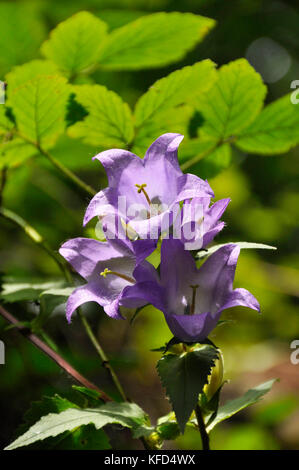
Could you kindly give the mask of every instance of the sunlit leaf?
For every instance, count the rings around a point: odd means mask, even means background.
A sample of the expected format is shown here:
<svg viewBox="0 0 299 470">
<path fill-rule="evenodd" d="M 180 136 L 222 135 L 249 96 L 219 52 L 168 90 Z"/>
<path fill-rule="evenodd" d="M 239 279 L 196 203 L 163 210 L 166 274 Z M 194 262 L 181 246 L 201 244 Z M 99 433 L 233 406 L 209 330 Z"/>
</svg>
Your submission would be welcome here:
<svg viewBox="0 0 299 470">
<path fill-rule="evenodd" d="M 298 105 L 292 103 L 290 99 L 290 95 L 286 95 L 265 107 L 263 111 L 258 116 L 256 120 L 247 128 L 243 131 L 236 141 L 237 147 L 246 152 L 269 155 L 277 154 L 287 152 L 290 148 L 299 143 L 299 109 Z"/>
<path fill-rule="evenodd" d="M 168 64 L 179 60 L 204 37 L 215 24 L 214 20 L 189 13 L 180 13 L 176 12 L 166 13 L 162 12 L 142 17 L 124 26 L 113 31 L 108 37 L 101 53 L 100 62 L 111 69 L 138 69 L 150 67 L 164 66 Z"/>
<path fill-rule="evenodd" d="M 131 111 L 128 105 L 115 93 L 100 85 L 84 85 L 80 86 L 75 86 L 76 99 L 89 113 L 83 120 L 76 123 L 67 130 L 71 137 L 77 138 L 81 137 L 85 143 L 93 145 L 123 147 L 130 143 L 134 134 L 134 129 Z"/>
<path fill-rule="evenodd" d="M 41 50 L 44 56 L 56 63 L 62 71 L 66 72 L 70 77 L 94 64 L 98 59 L 102 43 L 106 35 L 107 25 L 101 20 L 87 11 L 81 11 L 60 24 L 51 32 L 50 37 L 42 46 Z"/>
</svg>

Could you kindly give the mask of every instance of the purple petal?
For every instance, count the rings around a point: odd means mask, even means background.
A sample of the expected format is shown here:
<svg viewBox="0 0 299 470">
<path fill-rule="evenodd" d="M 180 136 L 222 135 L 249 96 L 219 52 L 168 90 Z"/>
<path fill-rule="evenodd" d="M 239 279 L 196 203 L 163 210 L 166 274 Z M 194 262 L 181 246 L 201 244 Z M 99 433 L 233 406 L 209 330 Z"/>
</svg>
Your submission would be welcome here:
<svg viewBox="0 0 299 470">
<path fill-rule="evenodd" d="M 104 167 L 108 178 L 109 187 L 116 188 L 119 184 L 119 180 L 124 170 L 129 166 L 137 171 L 142 165 L 142 161 L 139 157 L 132 153 L 128 151 L 120 149 L 110 149 L 102 152 L 93 157 L 93 160 L 96 159 L 100 161 Z"/>
<path fill-rule="evenodd" d="M 137 308 L 141 306 L 145 305 L 149 303 L 158 309 L 163 311 L 165 307 L 164 295 L 165 293 L 164 289 L 156 282 L 147 282 L 139 282 L 132 286 L 128 286 L 128 287 L 124 289 L 121 301 L 121 305 L 130 308 Z"/>
<path fill-rule="evenodd" d="M 237 306 L 242 306 L 250 308 L 259 312 L 260 312 L 260 307 L 259 303 L 255 297 L 247 290 L 243 288 L 239 288 L 232 291 L 227 297 L 225 304 L 221 306 L 221 311 L 225 309 L 231 308 Z M 216 315 L 217 316 L 220 312 L 219 310 Z"/>
<path fill-rule="evenodd" d="M 179 178 L 177 192 L 178 194 L 174 202 L 179 202 L 186 199 L 206 197 L 214 197 L 214 194 L 212 190 L 207 181 L 205 181 L 195 175 L 191 174 L 184 174 Z"/>
<path fill-rule="evenodd" d="M 206 313 L 190 315 L 182 315 L 164 314 L 168 325 L 174 336 L 183 341 L 191 342 L 200 341 L 204 340 L 215 327 L 218 321 L 214 319 L 209 312 Z"/>
<path fill-rule="evenodd" d="M 92 302 L 90 301 L 97 302 L 100 306 L 99 299 L 97 294 L 96 285 L 95 283 L 90 283 L 83 286 L 76 288 L 72 293 L 68 299 L 66 307 L 66 313 L 67 321 L 69 322 L 71 321 L 71 317 L 73 313 L 78 307 L 87 302 Z"/>
<path fill-rule="evenodd" d="M 83 221 L 83 227 L 92 219 L 97 216 L 105 216 L 106 214 L 115 213 L 115 201 L 117 201 L 117 198 L 111 188 L 107 188 L 95 195 L 91 200 L 86 210 L 85 215 Z"/>
<path fill-rule="evenodd" d="M 161 156 L 171 164 L 175 168 L 179 175 L 183 174 L 182 173 L 178 161 L 178 155 L 177 157 L 178 148 L 180 144 L 184 137 L 183 135 L 172 133 L 167 133 L 162 135 L 157 139 L 153 143 L 148 149 L 145 155 L 144 160 L 146 166 L 149 167 L 158 161 L 160 163 Z"/>
<path fill-rule="evenodd" d="M 75 238 L 64 243 L 59 250 L 59 252 L 72 266 L 82 277 L 88 280 L 95 274 L 99 274 L 100 271 L 96 269 L 99 262 L 104 262 L 114 258 L 120 257 L 120 252 L 107 243 L 98 241 L 93 239 L 83 238 Z"/>
</svg>

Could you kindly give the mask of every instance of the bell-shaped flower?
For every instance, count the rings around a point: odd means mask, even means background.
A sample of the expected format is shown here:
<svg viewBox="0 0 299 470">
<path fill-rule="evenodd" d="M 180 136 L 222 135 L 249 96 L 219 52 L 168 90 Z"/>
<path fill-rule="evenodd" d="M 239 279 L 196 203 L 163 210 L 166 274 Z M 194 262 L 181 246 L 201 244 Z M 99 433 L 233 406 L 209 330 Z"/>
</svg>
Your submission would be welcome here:
<svg viewBox="0 0 299 470">
<path fill-rule="evenodd" d="M 147 303 L 140 294 L 139 285 L 145 282 L 147 287 L 150 282 L 158 280 L 157 272 L 151 264 L 143 259 L 148 254 L 145 246 L 146 240 L 140 245 L 138 241 L 133 243 L 128 240 L 112 239 L 105 242 L 84 238 L 75 238 L 64 243 L 58 251 L 87 282 L 74 290 L 68 299 L 66 309 L 67 320 L 70 322 L 73 312 L 81 305 L 87 302 L 95 302 L 102 306 L 107 315 L 116 319 L 123 319 L 119 310 L 120 304 L 130 308 L 136 308 Z M 137 286 L 138 295 L 134 295 Z"/>
<path fill-rule="evenodd" d="M 213 192 L 207 182 L 192 174 L 183 174 L 179 166 L 177 154 L 178 148 L 184 136 L 177 134 L 168 133 L 161 136 L 150 146 L 143 159 L 126 150 L 113 149 L 102 152 L 94 157 L 101 162 L 106 171 L 108 179 L 108 187 L 98 193 L 91 201 L 86 211 L 84 221 L 85 225 L 95 216 L 104 217 L 108 214 L 114 214 L 119 217 L 141 238 L 158 239 L 161 231 L 168 229 L 172 223 L 176 214 L 180 209 L 180 202 L 197 197 L 206 198 L 208 203 L 213 196 Z"/>
<path fill-rule="evenodd" d="M 164 239 L 161 248 L 160 282 L 156 286 L 154 295 L 146 299 L 163 312 L 169 327 L 175 337 L 187 342 L 203 341 L 216 326 L 223 310 L 236 306 L 245 306 L 260 311 L 259 303 L 250 292 L 242 288 L 233 289 L 233 284 L 236 266 L 240 250 L 236 244 L 228 244 L 223 246 L 210 256 L 198 270 L 195 261 L 190 252 L 185 250 L 182 242 L 174 239 Z"/>
<path fill-rule="evenodd" d="M 225 222 L 219 220 L 221 217 L 230 201 L 229 198 L 217 201 L 210 206 L 210 200 L 207 198 L 192 198 L 194 199 L 184 201 L 181 212 L 174 222 L 173 229 L 174 238 L 181 240 L 184 244 L 185 249 L 190 250 L 199 250 L 207 246 L 222 229 L 225 225 Z"/>
</svg>

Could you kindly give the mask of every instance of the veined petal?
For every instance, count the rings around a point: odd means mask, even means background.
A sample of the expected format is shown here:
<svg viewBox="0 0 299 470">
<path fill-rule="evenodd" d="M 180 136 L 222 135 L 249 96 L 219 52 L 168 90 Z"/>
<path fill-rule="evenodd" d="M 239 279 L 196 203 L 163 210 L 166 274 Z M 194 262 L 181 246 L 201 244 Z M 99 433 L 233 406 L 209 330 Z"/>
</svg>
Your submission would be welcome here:
<svg viewBox="0 0 299 470">
<path fill-rule="evenodd" d="M 232 291 L 227 297 L 226 302 L 222 305 L 221 310 L 218 311 L 214 317 L 219 317 L 219 315 L 223 310 L 237 306 L 242 306 L 247 307 L 260 312 L 260 307 L 259 303 L 255 297 L 247 290 L 243 288 L 237 288 Z"/>
<path fill-rule="evenodd" d="M 167 133 L 162 135 L 157 139 L 153 143 L 146 152 L 144 159 L 145 165 L 149 167 L 158 161 L 159 162 L 161 161 L 161 157 L 169 162 L 176 170 L 179 176 L 182 174 L 178 161 L 178 156 L 177 154 L 179 146 L 184 137 L 183 135 L 174 133 Z"/>
<path fill-rule="evenodd" d="M 89 283 L 79 287 L 74 290 L 68 299 L 66 306 L 66 316 L 69 323 L 73 313 L 78 307 L 87 302 L 95 302 L 102 306 L 102 299 L 98 296 L 96 283 Z"/>
<path fill-rule="evenodd" d="M 82 277 L 88 280 L 95 274 L 99 274 L 96 269 L 101 261 L 105 262 L 110 259 L 120 257 L 120 252 L 115 249 L 114 247 L 107 243 L 98 241 L 93 239 L 83 238 L 75 238 L 64 243 L 59 250 L 59 252 L 72 266 Z"/>
<path fill-rule="evenodd" d="M 137 308 L 141 306 L 145 305 L 149 303 L 158 309 L 162 311 L 165 309 L 165 302 L 164 297 L 165 291 L 158 283 L 149 281 L 139 282 L 132 286 L 128 286 L 128 287 L 124 289 L 121 301 L 121 305 L 130 308 Z"/>
<path fill-rule="evenodd" d="M 96 159 L 100 161 L 105 169 L 108 179 L 109 186 L 115 188 L 118 186 L 120 177 L 125 169 L 129 166 L 131 166 L 133 171 L 133 169 L 137 170 L 143 166 L 142 161 L 139 157 L 132 153 L 128 151 L 120 149 L 111 149 L 102 152 L 93 157 L 93 161 Z"/>
<path fill-rule="evenodd" d="M 211 188 L 207 181 L 203 180 L 195 175 L 191 174 L 184 174 L 179 178 L 178 183 L 177 192 L 178 194 L 174 202 L 179 202 L 188 199 L 199 197 L 199 198 L 204 197 L 214 197 L 214 193 Z"/>
<path fill-rule="evenodd" d="M 83 221 L 83 226 L 87 225 L 90 220 L 97 216 L 99 217 L 104 216 L 108 214 L 115 214 L 117 205 L 117 196 L 114 191 L 110 188 L 105 188 L 105 189 L 96 194 L 90 201 L 85 213 Z"/>
<path fill-rule="evenodd" d="M 206 338 L 209 334 L 215 327 L 217 323 L 217 319 L 216 321 L 208 311 L 206 313 L 190 315 L 185 315 L 165 314 L 165 318 L 170 329 L 174 335 L 176 337 L 183 341 L 191 342 L 200 341 Z"/>
</svg>

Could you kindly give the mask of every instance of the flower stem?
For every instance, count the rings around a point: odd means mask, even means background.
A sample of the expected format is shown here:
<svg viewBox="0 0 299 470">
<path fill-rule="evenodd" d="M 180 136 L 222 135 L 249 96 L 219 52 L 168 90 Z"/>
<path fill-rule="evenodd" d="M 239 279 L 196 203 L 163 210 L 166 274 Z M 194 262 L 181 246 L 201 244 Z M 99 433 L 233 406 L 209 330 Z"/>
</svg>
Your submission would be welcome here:
<svg viewBox="0 0 299 470">
<path fill-rule="evenodd" d="M 94 334 L 88 321 L 79 308 L 77 312 L 82 323 L 85 329 L 87 334 L 95 348 L 102 361 L 103 366 L 108 372 L 118 391 L 121 397 L 125 401 L 127 401 L 127 398 L 118 378 L 107 357 L 105 353 Z"/>
<path fill-rule="evenodd" d="M 198 404 L 197 403 L 195 410 L 198 426 L 201 437 L 203 450 L 210 450 L 209 441 L 209 436 L 207 432 L 201 410 Z"/>
<path fill-rule="evenodd" d="M 71 170 L 66 167 L 51 154 L 46 150 L 42 148 L 39 142 L 35 142 L 22 135 L 19 131 L 15 131 L 15 135 L 16 135 L 23 140 L 37 149 L 39 153 L 46 157 L 59 171 L 77 187 L 82 191 L 93 197 L 96 193 L 95 189 L 83 181 L 75 174 Z"/>
<path fill-rule="evenodd" d="M 54 157 L 49 152 L 44 149 L 39 146 L 41 145 L 36 145 L 36 146 L 40 153 L 46 157 L 60 172 L 64 174 L 64 176 L 71 180 L 73 184 L 82 190 L 90 196 L 95 196 L 96 192 L 92 187 L 84 182 L 76 175 L 70 170 L 66 167 Z"/>
<path fill-rule="evenodd" d="M 63 273 L 67 281 L 71 283 L 72 278 L 65 263 L 63 262 L 61 257 L 54 251 L 51 249 L 41 235 L 26 221 L 22 217 L 10 210 L 0 206 L 0 216 L 8 220 L 16 225 L 23 230 L 26 234 L 32 241 L 38 245 L 55 261 L 59 268 Z"/>
<path fill-rule="evenodd" d="M 45 343 L 37 336 L 29 331 L 30 330 L 20 325 L 20 322 L 10 313 L 0 305 L 0 315 L 7 321 L 15 326 L 21 334 L 23 334 L 28 340 L 60 366 L 67 374 L 72 376 L 76 381 L 85 387 L 93 389 L 100 393 L 101 399 L 105 402 L 112 401 L 112 398 L 87 379 L 77 371 L 64 359 L 56 352 Z"/>
<path fill-rule="evenodd" d="M 67 281 L 72 285 L 74 284 L 72 276 L 66 264 L 62 260 L 59 254 L 57 254 L 49 247 L 40 234 L 21 217 L 10 210 L 0 207 L 0 216 L 12 222 L 19 227 L 26 233 L 28 237 L 38 245 L 51 256 L 58 266 Z M 123 400 L 127 400 L 126 396 L 117 376 L 99 342 L 95 336 L 87 319 L 81 312 L 80 308 L 78 308 L 77 312 L 85 330 L 88 336 L 100 357 L 101 358 L 103 367 L 107 370 L 119 393 Z"/>
</svg>

